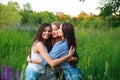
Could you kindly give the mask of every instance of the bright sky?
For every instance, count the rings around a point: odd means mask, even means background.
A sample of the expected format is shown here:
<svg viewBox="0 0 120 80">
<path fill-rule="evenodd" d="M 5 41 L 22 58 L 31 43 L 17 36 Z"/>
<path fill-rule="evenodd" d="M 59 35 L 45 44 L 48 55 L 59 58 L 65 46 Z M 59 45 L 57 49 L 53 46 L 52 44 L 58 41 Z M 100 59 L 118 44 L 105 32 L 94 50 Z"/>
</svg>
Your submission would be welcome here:
<svg viewBox="0 0 120 80">
<path fill-rule="evenodd" d="M 23 4 L 30 3 L 32 7 L 32 10 L 35 11 L 40 12 L 38 11 L 43 11 L 58 12 L 62 12 L 68 15 L 75 16 L 76 16 L 82 11 L 83 11 L 89 14 L 90 12 L 97 15 L 98 13 L 99 15 L 99 11 L 95 9 L 97 8 L 99 4 L 99 0 L 85 0 L 85 2 L 81 2 L 78 0 L 0 0 L 0 3 L 6 4 L 10 1 L 17 2 L 21 7 L 22 9 L 23 5 Z"/>
</svg>

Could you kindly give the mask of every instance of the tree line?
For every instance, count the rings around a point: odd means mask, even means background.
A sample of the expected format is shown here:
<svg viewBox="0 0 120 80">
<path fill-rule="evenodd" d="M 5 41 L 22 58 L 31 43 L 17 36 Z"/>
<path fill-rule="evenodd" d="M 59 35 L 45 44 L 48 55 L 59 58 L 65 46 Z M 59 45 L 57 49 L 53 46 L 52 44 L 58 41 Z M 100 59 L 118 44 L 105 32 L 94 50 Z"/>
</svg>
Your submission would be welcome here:
<svg viewBox="0 0 120 80">
<path fill-rule="evenodd" d="M 55 15 L 53 12 L 45 11 L 36 12 L 32 10 L 32 7 L 30 3 L 27 3 L 23 5 L 23 9 L 20 9 L 20 7 L 18 3 L 16 2 L 9 1 L 7 5 L 5 5 L 1 3 L 0 4 L 0 29 L 4 28 L 8 28 L 13 26 L 20 25 L 17 27 L 21 27 L 21 25 L 23 25 L 31 27 L 36 26 L 43 22 L 47 22 L 50 23 L 55 21 L 64 22 L 64 21 L 71 22 L 74 26 L 78 27 L 89 28 L 107 28 L 116 27 L 120 27 L 120 16 L 119 7 L 115 8 L 115 5 L 119 6 L 118 5 L 114 3 L 115 4 L 111 5 L 112 3 L 110 2 L 105 4 L 104 2 L 104 5 L 101 3 L 102 7 L 99 7 L 100 11 L 100 14 L 98 15 L 96 15 L 92 13 L 88 14 L 82 11 L 81 10 L 80 14 L 75 16 L 76 17 L 72 17 L 69 15 L 67 15 L 61 12 L 57 12 Z M 103 2 L 105 1 L 103 0 L 100 1 Z M 119 4 L 119 1 L 118 2 Z"/>
</svg>

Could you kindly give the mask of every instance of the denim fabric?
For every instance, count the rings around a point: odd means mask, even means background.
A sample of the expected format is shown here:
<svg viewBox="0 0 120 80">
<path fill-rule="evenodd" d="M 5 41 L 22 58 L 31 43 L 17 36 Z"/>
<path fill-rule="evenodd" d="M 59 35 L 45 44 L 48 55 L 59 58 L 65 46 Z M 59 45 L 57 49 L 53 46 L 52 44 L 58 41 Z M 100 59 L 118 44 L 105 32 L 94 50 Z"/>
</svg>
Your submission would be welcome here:
<svg viewBox="0 0 120 80">
<path fill-rule="evenodd" d="M 25 76 L 25 80 L 37 80 L 39 73 L 29 68 L 26 68 Z"/>
<path fill-rule="evenodd" d="M 68 54 L 68 48 L 67 41 L 65 39 L 64 41 L 60 41 L 55 44 L 52 49 L 49 53 L 49 55 L 50 55 L 52 59 L 56 59 L 64 56 Z M 41 65 L 45 66 L 47 63 L 43 58 L 42 63 Z M 65 67 L 65 66 L 64 65 L 64 67 Z"/>
<path fill-rule="evenodd" d="M 78 68 L 67 68 L 63 70 L 65 79 L 68 80 L 82 80 L 82 74 L 80 69 Z"/>
<path fill-rule="evenodd" d="M 45 75 L 46 74 L 39 74 L 39 76 L 37 80 L 46 80 Z"/>
<path fill-rule="evenodd" d="M 53 70 L 48 70 L 47 68 L 46 72 L 45 76 L 46 74 L 46 80 L 57 80 L 56 72 Z"/>
<path fill-rule="evenodd" d="M 51 67 L 47 67 L 45 75 L 46 80 L 58 80 L 59 75 L 60 71 L 60 69 L 53 69 L 55 68 L 52 69 Z"/>
</svg>

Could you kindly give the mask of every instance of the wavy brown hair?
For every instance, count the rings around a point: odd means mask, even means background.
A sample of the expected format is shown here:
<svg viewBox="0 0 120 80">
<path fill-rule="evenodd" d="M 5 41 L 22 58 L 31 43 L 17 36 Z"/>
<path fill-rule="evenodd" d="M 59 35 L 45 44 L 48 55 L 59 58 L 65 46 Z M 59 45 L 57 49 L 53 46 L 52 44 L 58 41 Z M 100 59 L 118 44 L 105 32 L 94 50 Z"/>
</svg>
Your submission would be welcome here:
<svg viewBox="0 0 120 80">
<path fill-rule="evenodd" d="M 53 47 L 55 43 L 61 40 L 61 37 L 57 36 L 59 37 L 53 38 L 52 39 L 52 45 Z M 55 25 L 57 28 L 58 30 L 60 27 L 61 23 L 59 22 L 54 22 L 52 23 L 51 24 L 51 25 Z"/>
<path fill-rule="evenodd" d="M 41 23 L 38 28 L 38 31 L 37 31 L 34 39 L 32 45 L 36 42 L 40 42 L 39 41 L 43 42 L 43 43 L 47 48 L 49 53 L 49 51 L 50 51 L 52 47 L 51 42 L 51 35 L 50 38 L 45 42 L 42 41 L 45 39 L 42 38 L 42 34 L 44 30 L 46 27 L 50 27 L 52 31 L 51 25 L 48 23 Z M 29 53 L 30 55 L 31 58 L 31 48 Z"/>
</svg>

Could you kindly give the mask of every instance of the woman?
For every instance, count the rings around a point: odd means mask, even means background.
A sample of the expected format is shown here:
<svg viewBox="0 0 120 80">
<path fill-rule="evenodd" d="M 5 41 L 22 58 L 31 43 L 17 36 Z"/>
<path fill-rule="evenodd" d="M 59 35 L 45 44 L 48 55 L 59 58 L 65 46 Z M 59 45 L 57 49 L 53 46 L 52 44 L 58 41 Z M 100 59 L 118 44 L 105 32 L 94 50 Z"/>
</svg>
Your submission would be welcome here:
<svg viewBox="0 0 120 80">
<path fill-rule="evenodd" d="M 68 49 L 70 49 L 70 45 L 73 45 L 75 48 L 76 50 L 76 40 L 74 30 L 74 28 L 72 24 L 67 22 L 63 22 L 65 23 L 62 23 L 59 30 L 58 31 L 59 34 L 58 35 L 62 37 L 62 40 L 66 41 L 68 46 Z M 78 61 L 75 63 L 76 62 L 65 63 L 60 65 L 64 68 L 63 69 L 65 80 L 81 80 L 81 73 L 80 69 L 78 69 L 76 64 Z M 75 51 L 75 55 L 74 56 L 78 57 L 77 53 Z"/>
<path fill-rule="evenodd" d="M 58 65 L 53 68 L 51 68 L 48 64 L 46 67 L 46 71 L 45 75 L 47 75 L 45 77 L 50 79 L 45 79 L 47 80 L 58 80 L 58 78 L 60 78 L 61 73 L 61 69 L 59 67 L 59 65 Z M 58 30 L 60 27 L 61 23 L 57 22 L 54 22 L 51 24 L 52 28 L 52 35 L 51 33 L 52 37 L 52 41 L 51 39 L 52 47 L 53 47 L 56 42 L 61 41 L 61 39 L 58 35 Z"/>
<path fill-rule="evenodd" d="M 38 77 L 39 74 L 41 76 L 41 80 L 46 80 L 42 77 L 44 77 L 45 69 L 45 67 L 46 63 L 44 63 L 44 59 L 51 67 L 52 65 L 52 67 L 57 65 L 68 59 L 73 55 L 74 49 L 75 48 L 71 47 L 70 52 L 72 54 L 69 54 L 61 58 L 53 60 L 52 59 L 49 55 L 47 51 L 48 46 L 49 48 L 50 43 L 49 39 L 50 41 L 51 29 L 51 25 L 47 23 L 42 23 L 38 29 L 38 30 L 35 37 L 31 48 L 31 52 L 30 57 L 32 58 L 28 59 L 28 63 L 29 62 L 26 69 L 25 78 L 25 80 L 36 80 Z"/>
<path fill-rule="evenodd" d="M 53 58 L 51 59 L 56 59 L 64 56 L 67 55 L 68 51 L 69 50 L 71 45 L 74 45 L 72 46 L 76 47 L 76 42 L 74 30 L 73 25 L 70 23 L 64 22 L 66 23 L 62 23 L 59 30 L 58 29 L 58 34 L 61 38 L 61 41 L 59 41 L 56 43 L 54 45 L 52 49 L 49 53 L 49 55 Z M 76 69 L 78 73 L 76 73 L 75 77 L 77 77 L 76 80 L 80 80 L 80 76 L 78 76 L 80 74 L 80 70 L 77 70 L 76 66 L 75 62 L 74 64 L 73 62 L 71 66 L 71 63 L 70 63 L 66 61 L 67 62 L 62 62 L 60 65 L 60 66 L 62 69 L 64 73 L 65 79 L 67 80 L 71 80 L 71 76 L 70 75 L 67 71 L 71 70 L 69 71 L 71 71 L 72 68 L 72 71 L 74 66 L 75 70 L 74 68 L 75 71 Z M 47 64 L 47 63 L 44 59 L 42 62 L 43 65 Z"/>
<path fill-rule="evenodd" d="M 58 78 L 62 78 L 62 70 L 59 66 L 55 66 L 52 70 L 51 67 L 48 65 L 47 64 L 46 77 L 49 77 L 49 80 L 53 80 L 54 77 L 54 80 L 58 80 Z M 51 24 L 52 28 L 52 46 L 55 46 L 53 45 L 59 41 L 61 41 L 61 37 L 59 36 L 58 35 L 58 30 L 60 27 L 61 23 L 57 22 L 54 22 Z M 78 58 L 79 58 L 77 54 L 75 52 L 75 56 L 70 58 L 68 61 L 68 62 L 73 63 L 71 62 L 75 63 L 78 62 Z M 52 74 L 49 73 L 53 72 L 52 73 Z M 51 77 L 51 78 L 50 79 L 50 77 Z"/>
</svg>

